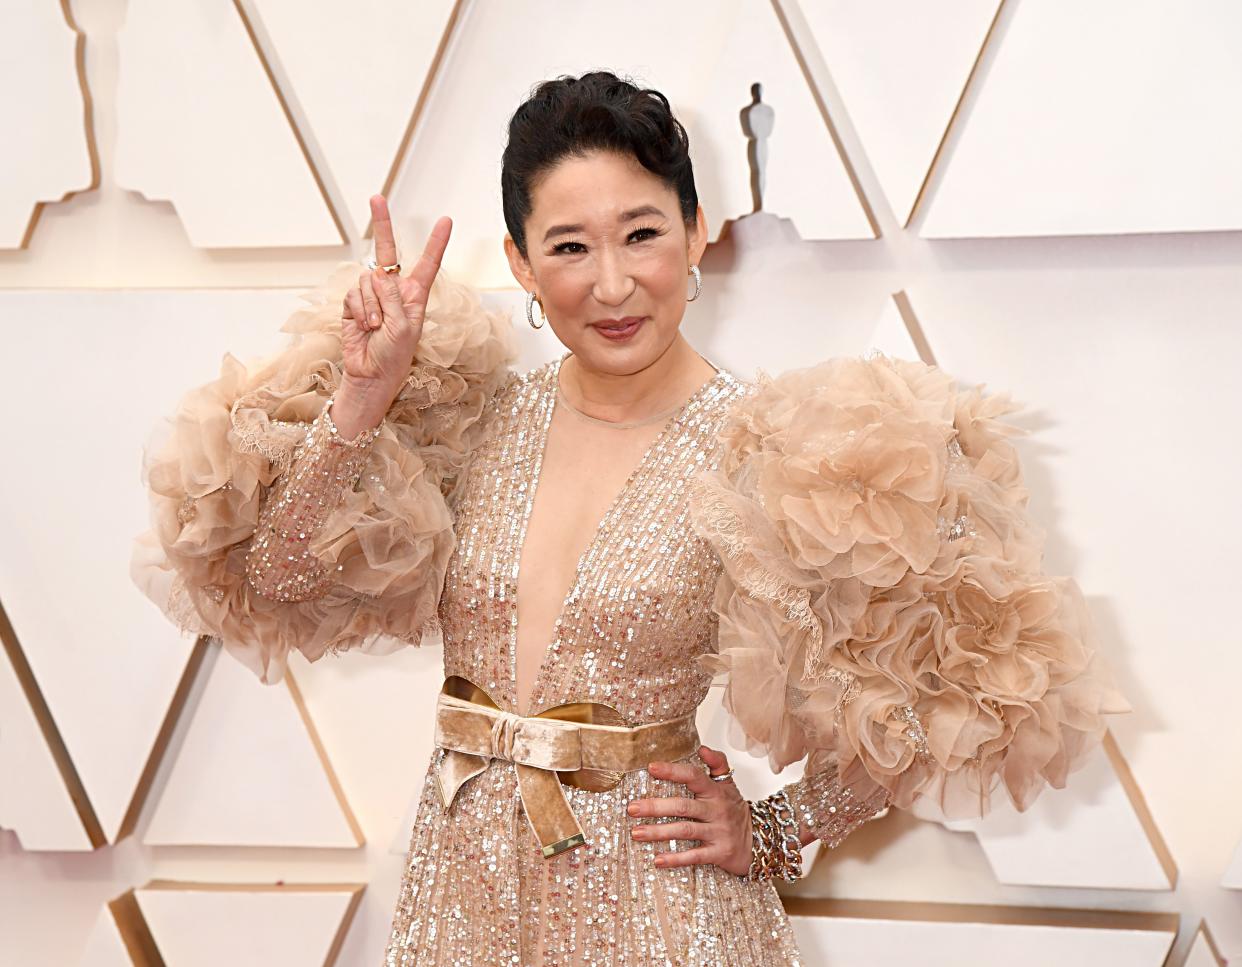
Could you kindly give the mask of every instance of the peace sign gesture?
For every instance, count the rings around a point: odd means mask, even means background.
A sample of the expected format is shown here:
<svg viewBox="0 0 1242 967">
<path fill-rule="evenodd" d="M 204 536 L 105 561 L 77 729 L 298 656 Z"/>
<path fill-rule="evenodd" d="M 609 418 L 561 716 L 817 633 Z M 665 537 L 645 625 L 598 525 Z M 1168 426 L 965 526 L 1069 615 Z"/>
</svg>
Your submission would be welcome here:
<svg viewBox="0 0 1242 967">
<path fill-rule="evenodd" d="M 387 202 L 383 195 L 377 194 L 370 198 L 377 268 L 361 274 L 356 288 L 350 290 L 344 300 L 342 322 L 344 383 L 361 398 L 382 401 L 386 410 L 408 374 L 421 333 L 430 291 L 451 233 L 452 220 L 444 215 L 435 223 L 421 257 L 406 277 L 395 271 L 389 275 L 381 267 L 397 263 L 397 254 Z"/>
</svg>

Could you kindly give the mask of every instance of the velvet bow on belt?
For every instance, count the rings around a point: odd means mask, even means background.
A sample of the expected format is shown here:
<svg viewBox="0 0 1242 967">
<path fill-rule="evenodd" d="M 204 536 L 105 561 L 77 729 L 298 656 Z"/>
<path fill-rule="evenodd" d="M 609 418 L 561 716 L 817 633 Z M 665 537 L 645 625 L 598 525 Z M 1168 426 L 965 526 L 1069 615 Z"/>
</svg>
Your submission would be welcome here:
<svg viewBox="0 0 1242 967">
<path fill-rule="evenodd" d="M 446 810 L 465 781 L 485 771 L 493 760 L 513 762 L 524 811 L 546 859 L 585 844 L 584 834 L 566 798 L 562 783 L 599 792 L 616 787 L 624 773 L 644 768 L 653 760 L 672 761 L 693 753 L 700 744 L 694 713 L 659 722 L 627 727 L 620 712 L 603 703 L 577 702 L 554 707 L 527 717 L 501 710 L 485 691 L 459 675 L 446 678 L 437 701 L 435 743 L 445 751 L 436 773 L 441 800 Z"/>
</svg>

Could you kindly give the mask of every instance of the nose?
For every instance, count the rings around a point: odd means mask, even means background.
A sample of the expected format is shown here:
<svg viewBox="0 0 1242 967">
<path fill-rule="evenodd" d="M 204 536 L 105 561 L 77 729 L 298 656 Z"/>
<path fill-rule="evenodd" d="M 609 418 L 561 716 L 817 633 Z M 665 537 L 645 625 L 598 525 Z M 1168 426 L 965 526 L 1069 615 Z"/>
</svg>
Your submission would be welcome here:
<svg viewBox="0 0 1242 967">
<path fill-rule="evenodd" d="M 602 304 L 613 306 L 620 306 L 626 301 L 634 290 L 635 283 L 626 266 L 625 261 L 609 246 L 603 246 L 597 261 L 598 269 L 593 289 L 593 296 Z"/>
</svg>

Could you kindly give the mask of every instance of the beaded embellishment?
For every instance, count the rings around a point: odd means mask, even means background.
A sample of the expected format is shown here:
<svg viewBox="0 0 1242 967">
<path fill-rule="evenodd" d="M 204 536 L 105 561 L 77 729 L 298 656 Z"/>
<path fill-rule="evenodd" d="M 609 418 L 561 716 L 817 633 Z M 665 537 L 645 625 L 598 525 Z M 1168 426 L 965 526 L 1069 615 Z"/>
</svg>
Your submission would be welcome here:
<svg viewBox="0 0 1242 967">
<path fill-rule="evenodd" d="M 347 488 L 352 488 L 366 466 L 372 446 L 385 424 L 363 431 L 353 440 L 344 440 L 331 417 L 330 408 L 334 399 L 330 397 L 318 417 L 308 426 L 304 439 L 295 448 L 289 469 L 282 474 L 265 497 L 247 561 L 247 579 L 260 595 L 275 601 L 298 602 L 324 595 L 331 584 L 331 571 L 310 550 L 310 541 L 336 507 Z"/>
</svg>

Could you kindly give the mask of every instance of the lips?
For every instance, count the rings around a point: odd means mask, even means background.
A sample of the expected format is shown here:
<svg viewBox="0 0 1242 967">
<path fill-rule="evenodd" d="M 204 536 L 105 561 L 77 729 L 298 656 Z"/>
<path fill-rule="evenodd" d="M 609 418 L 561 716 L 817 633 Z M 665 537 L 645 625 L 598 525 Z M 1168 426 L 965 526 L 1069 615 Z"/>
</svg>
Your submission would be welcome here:
<svg viewBox="0 0 1242 967">
<path fill-rule="evenodd" d="M 633 324 L 642 320 L 643 317 L 635 316 L 628 316 L 621 319 L 610 319 L 600 320 L 592 324 L 599 328 L 611 330 L 619 330 L 627 328 Z"/>
<path fill-rule="evenodd" d="M 642 316 L 628 316 L 621 319 L 608 319 L 595 322 L 591 324 L 603 337 L 613 341 L 626 340 L 639 330 L 646 317 Z"/>
</svg>

